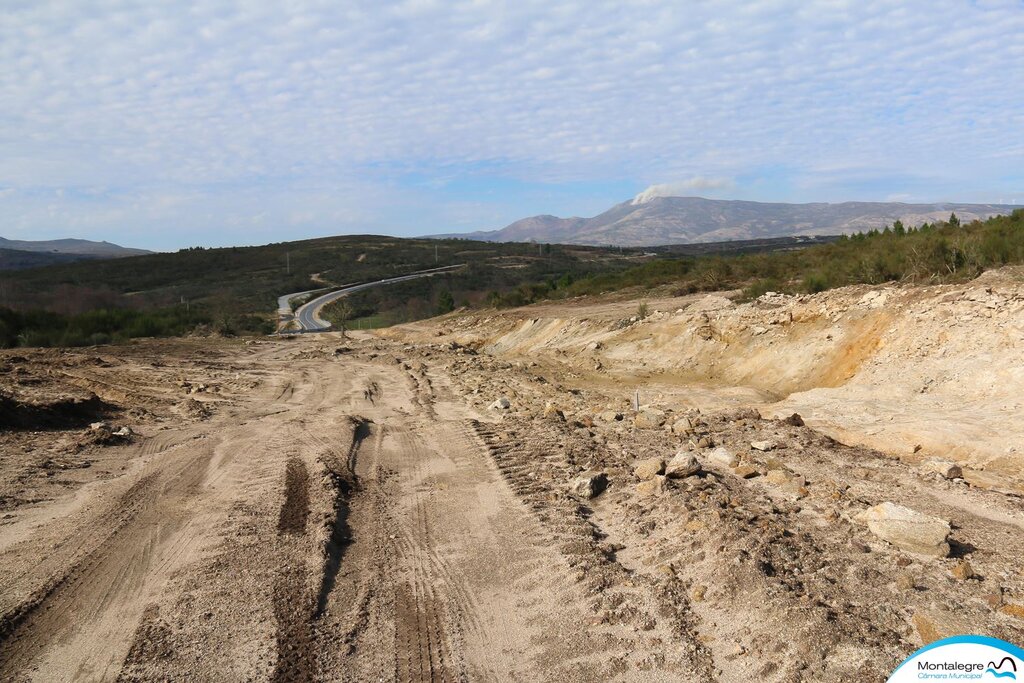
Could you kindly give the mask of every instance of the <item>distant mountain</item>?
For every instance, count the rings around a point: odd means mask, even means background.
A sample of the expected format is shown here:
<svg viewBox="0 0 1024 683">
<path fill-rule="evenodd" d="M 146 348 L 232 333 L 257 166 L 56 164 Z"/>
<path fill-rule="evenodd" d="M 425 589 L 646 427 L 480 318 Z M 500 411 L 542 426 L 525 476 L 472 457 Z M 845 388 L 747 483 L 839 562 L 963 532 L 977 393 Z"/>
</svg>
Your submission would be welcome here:
<svg viewBox="0 0 1024 683">
<path fill-rule="evenodd" d="M 10 240 L 0 237 L 0 249 L 33 252 L 38 252 L 64 254 L 85 255 L 96 258 L 113 258 L 153 253 L 146 250 L 123 247 L 106 241 L 99 242 L 80 239 L 65 239 L 41 241 Z"/>
<path fill-rule="evenodd" d="M 715 200 L 696 197 L 651 197 L 641 194 L 634 199 L 617 205 L 593 218 L 561 218 L 545 215 L 521 219 L 499 230 L 443 236 L 492 241 L 529 241 L 589 245 L 646 246 L 757 239 L 804 235 L 831 235 L 864 231 L 900 220 L 908 226 L 945 219 L 953 212 L 966 221 L 1010 213 L 1017 207 L 1012 205 L 947 203 L 921 204 L 862 202 L 791 204 L 728 200 Z"/>
</svg>

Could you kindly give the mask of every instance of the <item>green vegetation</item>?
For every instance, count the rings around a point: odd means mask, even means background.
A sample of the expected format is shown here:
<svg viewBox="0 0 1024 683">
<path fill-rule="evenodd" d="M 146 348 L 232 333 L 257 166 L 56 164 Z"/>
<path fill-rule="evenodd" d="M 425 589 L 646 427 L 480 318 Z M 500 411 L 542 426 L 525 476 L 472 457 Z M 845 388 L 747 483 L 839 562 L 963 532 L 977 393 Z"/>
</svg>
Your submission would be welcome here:
<svg viewBox="0 0 1024 683">
<path fill-rule="evenodd" d="M 201 327 L 222 334 L 251 333 L 265 333 L 273 330 L 265 321 L 254 316 L 240 316 L 229 319 L 215 319 L 209 313 L 180 307 L 148 311 L 139 311 L 123 309 L 97 310 L 73 316 L 41 311 L 19 312 L 8 309 L 0 309 L 0 349 L 21 346 L 83 346 L 119 342 L 138 337 L 179 336 Z"/>
<path fill-rule="evenodd" d="M 338 285 L 381 279 L 429 268 L 460 263 L 482 263 L 497 268 L 512 267 L 538 260 L 547 260 L 561 272 L 574 269 L 576 262 L 609 260 L 625 265 L 626 254 L 597 248 L 552 246 L 542 255 L 537 245 L 515 243 L 501 244 L 455 240 L 401 239 L 377 236 L 343 236 L 251 247 L 199 248 L 110 260 L 96 260 L 11 272 L 0 272 L 0 306 L 25 310 L 47 310 L 73 315 L 100 308 L 165 308 L 185 301 L 208 306 L 212 310 L 226 308 L 236 312 L 272 314 L 276 298 L 284 293 L 318 289 L 327 283 Z M 323 283 L 310 278 L 317 274 Z"/>
<path fill-rule="evenodd" d="M 834 242 L 791 251 L 766 252 L 724 257 L 718 256 L 652 260 L 636 267 L 580 279 L 563 288 L 550 287 L 545 283 L 530 285 L 537 294 L 532 300 L 597 294 L 630 289 L 646 290 L 667 285 L 678 294 L 743 287 L 745 298 L 754 298 L 768 291 L 804 292 L 813 293 L 851 284 L 878 284 L 886 282 L 947 282 L 971 279 L 987 269 L 1024 262 L 1024 210 L 1017 210 L 1013 214 L 960 225 L 952 215 L 951 221 L 909 228 L 901 224 L 843 237 Z M 491 303 L 500 306 L 520 305 L 520 298 L 514 294 L 496 297 Z"/>
<path fill-rule="evenodd" d="M 489 255 L 484 258 L 473 258 L 474 252 L 460 252 L 467 267 L 455 271 L 364 290 L 343 298 L 323 309 L 322 316 L 338 328 L 343 319 L 338 310 L 342 301 L 352 308 L 352 316 L 347 322 L 349 329 L 366 329 L 403 323 L 449 312 L 455 308 L 498 305 L 520 305 L 547 298 L 554 290 L 598 273 L 620 271 L 648 259 L 637 252 L 555 245 L 545 245 L 543 256 L 537 245 L 462 242 L 461 244 L 513 252 L 508 255 Z"/>
<path fill-rule="evenodd" d="M 0 278 L 0 346 L 96 344 L 142 336 L 180 335 L 198 328 L 230 334 L 270 331 L 276 296 L 325 286 L 310 276 L 338 285 L 378 279 L 442 265 L 468 264 L 460 270 L 361 291 L 325 308 L 323 316 L 342 329 L 367 329 L 425 318 L 462 307 L 517 306 L 544 300 L 628 290 L 666 289 L 675 294 L 741 288 L 748 299 L 768 291 L 815 292 L 855 283 L 960 281 L 974 277 L 985 269 L 1024 262 L 1024 209 L 1010 215 L 962 225 L 954 214 L 945 222 L 909 228 L 901 223 L 797 250 L 768 243 L 758 252 L 705 253 L 680 257 L 668 247 L 655 255 L 629 250 L 513 243 L 501 244 L 453 240 L 404 240 L 381 237 L 341 237 L 247 248 L 199 249 L 105 261 L 93 261 L 4 273 Z"/>
<path fill-rule="evenodd" d="M 380 279 L 434 267 L 466 263 L 470 266 L 450 275 L 396 284 L 353 297 L 350 327 L 378 326 L 427 317 L 484 299 L 490 290 L 503 291 L 525 282 L 562 276 L 566 272 L 585 274 L 629 267 L 641 258 L 638 251 L 515 243 L 500 244 L 459 240 L 400 239 L 376 236 L 347 236 L 261 246 L 215 249 L 193 248 L 173 253 L 148 255 L 112 260 L 99 260 L 0 273 L 0 309 L 10 309 L 12 333 L 4 335 L 4 345 L 73 345 L 140 336 L 139 329 L 151 329 L 156 336 L 184 334 L 199 325 L 223 331 L 252 332 L 273 329 L 276 298 L 282 294 Z M 81 321 L 102 311 L 111 323 L 97 331 Z M 162 322 L 140 323 L 149 316 Z"/>
<path fill-rule="evenodd" d="M 438 297 L 437 313 L 442 315 L 453 311 L 455 307 L 453 295 L 449 289 L 442 289 Z"/>
</svg>

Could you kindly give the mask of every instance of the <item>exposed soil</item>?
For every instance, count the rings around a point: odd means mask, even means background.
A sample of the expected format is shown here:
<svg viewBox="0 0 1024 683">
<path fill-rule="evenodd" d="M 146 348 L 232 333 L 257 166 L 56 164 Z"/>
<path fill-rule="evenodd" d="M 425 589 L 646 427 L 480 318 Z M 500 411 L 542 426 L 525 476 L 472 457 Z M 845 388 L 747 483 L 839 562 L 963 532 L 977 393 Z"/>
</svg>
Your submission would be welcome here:
<svg viewBox="0 0 1024 683">
<path fill-rule="evenodd" d="M 764 379 L 741 382 L 739 360 L 713 374 L 700 369 L 709 356 L 691 355 L 688 373 L 671 371 L 671 358 L 644 345 L 690 328 L 725 363 L 717 338 L 729 337 L 737 354 L 761 344 L 766 333 L 737 333 L 746 309 L 700 297 L 670 302 L 683 312 L 642 323 L 628 321 L 637 302 L 538 307 L 492 316 L 457 316 L 348 340 L 330 334 L 244 343 L 230 340 L 150 341 L 78 352 L 28 351 L 0 354 L 5 423 L 0 439 L 0 680 L 446 681 L 817 681 L 882 680 L 908 653 L 938 637 L 970 631 L 1024 643 L 1024 575 L 1018 547 L 1024 531 L 1024 501 L 1012 486 L 933 473 L 901 445 L 888 452 L 839 434 L 827 407 L 840 393 L 810 404 L 815 392 L 851 390 L 891 345 L 892 319 L 851 313 L 846 345 L 824 366 L 785 373 L 762 358 L 742 371 Z M 918 555 L 876 536 L 857 517 L 863 510 L 888 500 L 951 523 L 948 557 Z M 648 477 L 633 471 L 639 461 L 671 457 L 690 450 L 702 465 L 697 473 L 677 478 Z M 582 494 L 577 479 L 599 473 L 606 488 L 594 497 Z M 983 475 L 993 458 L 960 459 Z M 714 459 L 720 446 L 737 456 L 729 465 Z M 823 302 L 811 299 L 788 305 L 796 312 Z M 788 418 L 799 401 L 807 420 Z M 774 347 L 797 343 L 779 332 Z M 509 408 L 488 407 L 504 396 Z"/>
</svg>

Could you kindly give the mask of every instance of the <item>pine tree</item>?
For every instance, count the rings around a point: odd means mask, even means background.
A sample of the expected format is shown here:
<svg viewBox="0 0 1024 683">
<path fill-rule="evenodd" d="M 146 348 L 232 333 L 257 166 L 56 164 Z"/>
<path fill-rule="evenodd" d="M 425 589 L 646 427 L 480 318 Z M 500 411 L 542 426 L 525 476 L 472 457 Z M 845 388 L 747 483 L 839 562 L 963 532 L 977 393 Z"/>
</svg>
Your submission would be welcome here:
<svg viewBox="0 0 1024 683">
<path fill-rule="evenodd" d="M 454 310 L 454 299 L 450 290 L 446 289 L 441 292 L 439 296 L 437 309 L 439 314 L 444 314 Z"/>
</svg>

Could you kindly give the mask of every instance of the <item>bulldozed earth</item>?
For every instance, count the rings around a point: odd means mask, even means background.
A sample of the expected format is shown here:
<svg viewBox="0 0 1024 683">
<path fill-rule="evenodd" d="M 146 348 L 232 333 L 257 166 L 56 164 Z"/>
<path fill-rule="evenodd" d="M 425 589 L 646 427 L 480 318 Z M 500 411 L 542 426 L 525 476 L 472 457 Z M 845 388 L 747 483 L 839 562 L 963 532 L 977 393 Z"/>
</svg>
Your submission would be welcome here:
<svg viewBox="0 0 1024 683">
<path fill-rule="evenodd" d="M 447 681 L 880 681 L 921 644 L 968 632 L 1024 644 L 1024 531 L 1023 420 L 1024 283 L 1017 271 L 1003 269 L 964 285 L 847 288 L 810 296 L 767 295 L 740 305 L 732 293 L 650 298 L 643 316 L 637 301 L 589 299 L 446 317 L 350 338 L 335 333 L 259 340 L 179 339 L 76 350 L 15 350 L 0 356 L 0 680 Z"/>
</svg>

